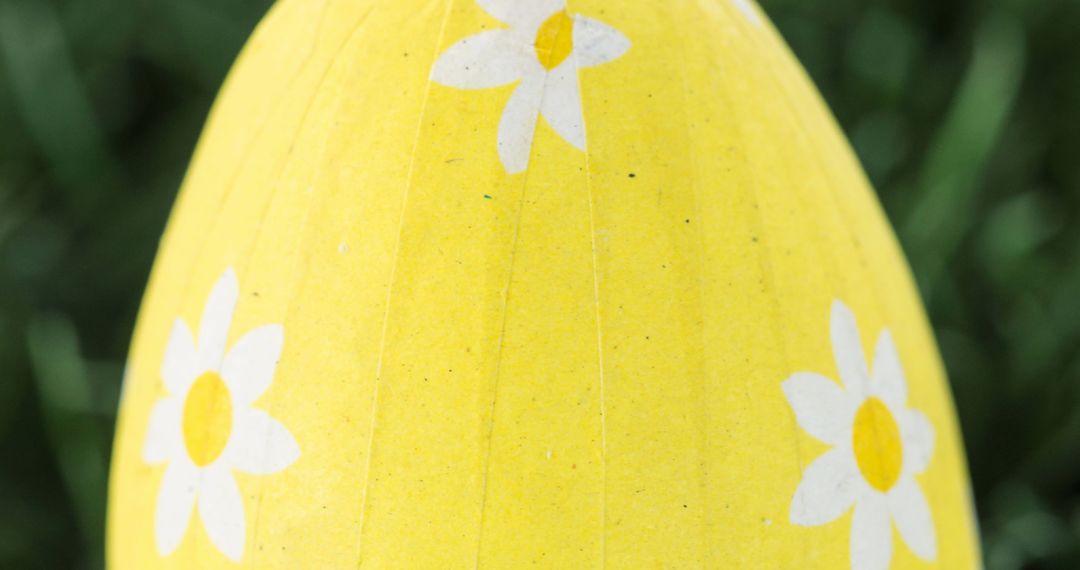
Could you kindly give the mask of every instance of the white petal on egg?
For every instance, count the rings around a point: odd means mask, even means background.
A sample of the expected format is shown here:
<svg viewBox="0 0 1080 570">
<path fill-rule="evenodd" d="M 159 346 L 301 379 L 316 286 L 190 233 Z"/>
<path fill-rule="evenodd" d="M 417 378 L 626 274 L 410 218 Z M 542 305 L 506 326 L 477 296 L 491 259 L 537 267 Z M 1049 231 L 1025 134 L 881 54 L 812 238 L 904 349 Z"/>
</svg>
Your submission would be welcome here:
<svg viewBox="0 0 1080 570">
<path fill-rule="evenodd" d="M 573 42 L 574 57 L 579 68 L 590 67 L 607 63 L 620 57 L 630 49 L 631 43 L 627 37 L 614 28 L 600 21 L 580 15 L 574 15 Z"/>
<path fill-rule="evenodd" d="M 502 86 L 521 79 L 527 72 L 537 66 L 536 57 L 530 45 L 525 45 L 511 30 L 495 30 L 479 33 L 462 39 L 443 52 L 433 67 L 431 77 L 433 81 L 448 86 L 463 89 L 480 89 Z"/>
<path fill-rule="evenodd" d="M 849 393 L 861 400 L 867 395 L 869 375 L 854 314 L 846 305 L 839 300 L 835 300 L 832 305 L 830 323 L 830 337 L 835 360 L 841 379 Z"/>
<path fill-rule="evenodd" d="M 850 544 L 851 570 L 888 570 L 893 550 L 890 512 L 886 496 L 873 492 L 863 495 L 857 502 L 851 524 Z"/>
<path fill-rule="evenodd" d="M 735 5 L 746 17 L 750 22 L 756 25 L 761 25 L 762 21 L 761 17 L 756 8 L 750 0 L 731 0 Z"/>
<path fill-rule="evenodd" d="M 880 334 L 875 350 L 871 376 L 871 392 L 879 397 L 893 407 L 900 409 L 907 405 L 907 387 L 899 356 L 891 333 L 886 329 Z"/>
<path fill-rule="evenodd" d="M 555 13 L 566 8 L 564 0 L 476 0 L 477 4 L 493 17 L 518 29 L 530 39 L 535 37 L 536 31 L 543 23 Z"/>
<path fill-rule="evenodd" d="M 225 353 L 228 333 L 239 294 L 239 287 L 236 275 L 232 268 L 228 268 L 215 284 L 210 294 L 201 319 L 198 340 L 199 365 L 200 370 L 219 370 Z"/>
<path fill-rule="evenodd" d="M 509 174 L 522 173 L 528 166 L 531 150 L 544 90 L 546 73 L 531 73 L 524 78 L 511 96 L 504 110 L 499 124 L 497 144 L 500 160 Z"/>
<path fill-rule="evenodd" d="M 158 552 L 163 556 L 170 554 L 180 545 L 189 523 L 196 498 L 199 481 L 199 470 L 183 457 L 170 463 L 165 472 L 158 495 L 155 514 L 155 541 Z"/>
<path fill-rule="evenodd" d="M 888 495 L 889 508 L 901 536 L 912 552 L 924 560 L 933 561 L 937 556 L 937 544 L 933 521 L 927 499 L 915 480 L 910 476 L 901 479 Z"/>
<path fill-rule="evenodd" d="M 284 339 L 284 328 L 280 325 L 266 325 L 253 330 L 244 335 L 226 355 L 221 367 L 221 376 L 228 386 L 234 405 L 248 405 L 260 396 L 271 385 L 280 356 Z"/>
<path fill-rule="evenodd" d="M 796 420 L 801 428 L 820 441 L 834 445 L 843 443 L 850 438 L 852 423 L 856 408 L 855 400 L 835 382 L 821 375 L 803 372 L 794 374 L 782 384 L 783 391 L 796 416 Z"/>
<path fill-rule="evenodd" d="M 275 473 L 284 469 L 297 460 L 300 455 L 300 449 L 294 437 L 284 425 L 261 410 L 247 409 L 237 413 L 233 433 L 227 448 L 224 452 L 225 459 L 224 463 L 247 473 L 263 475 Z"/>
<path fill-rule="evenodd" d="M 200 372 L 198 354 L 193 336 L 188 326 L 183 320 L 178 318 L 174 323 L 167 343 L 161 369 L 162 379 L 168 391 L 173 395 L 183 396 Z"/>
<path fill-rule="evenodd" d="M 580 94 L 577 68 L 568 61 L 548 73 L 541 108 L 541 114 L 549 125 L 565 140 L 580 150 L 586 150 L 586 135 Z"/>
<path fill-rule="evenodd" d="M 903 448 L 903 469 L 906 474 L 918 474 L 924 472 L 928 466 L 934 450 L 935 431 L 932 424 L 925 414 L 917 410 L 910 409 L 894 412 L 899 424 Z"/>
<path fill-rule="evenodd" d="M 151 409 L 143 451 L 143 458 L 146 463 L 153 465 L 161 463 L 184 453 L 184 444 L 182 434 L 182 416 L 183 402 L 178 396 L 160 399 Z"/>
<path fill-rule="evenodd" d="M 198 508 L 200 517 L 212 543 L 232 561 L 239 562 L 243 554 L 245 538 L 245 518 L 243 501 L 234 477 L 224 466 L 218 465 L 203 471 L 201 484 L 198 496 Z"/>
<path fill-rule="evenodd" d="M 806 468 L 791 504 L 790 519 L 792 523 L 802 526 L 815 526 L 828 523 L 838 518 L 848 510 L 865 487 L 858 472 L 851 449 L 846 447 L 836 447 L 822 455 Z"/>
</svg>

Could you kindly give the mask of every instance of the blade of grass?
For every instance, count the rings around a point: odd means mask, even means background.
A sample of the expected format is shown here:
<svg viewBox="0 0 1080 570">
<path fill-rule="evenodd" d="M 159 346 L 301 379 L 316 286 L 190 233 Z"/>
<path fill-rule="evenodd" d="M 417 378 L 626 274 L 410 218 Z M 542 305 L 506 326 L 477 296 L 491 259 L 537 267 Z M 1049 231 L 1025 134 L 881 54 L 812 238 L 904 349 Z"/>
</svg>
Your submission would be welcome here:
<svg viewBox="0 0 1080 570">
<path fill-rule="evenodd" d="M 995 15 L 982 22 L 975 36 L 974 57 L 943 125 L 934 138 L 920 175 L 915 205 L 900 226 L 901 237 L 909 251 L 925 295 L 930 298 L 943 269 L 961 241 L 968 232 L 976 215 L 979 183 L 984 168 L 1002 133 L 1014 104 L 1022 79 L 1025 60 L 1025 39 L 1023 29 L 1009 17 Z"/>
<path fill-rule="evenodd" d="M 64 33 L 51 2 L 10 0 L 0 3 L 0 58 L 7 73 L 11 91 L 20 115 L 40 152 L 48 159 L 54 176 L 65 191 L 70 202 L 78 206 L 75 211 L 90 217 L 101 192 L 88 191 L 87 187 L 116 188 L 120 181 L 119 168 L 109 149 L 103 128 L 97 119 L 71 57 Z"/>
<path fill-rule="evenodd" d="M 74 504 L 89 560 L 102 561 L 102 545 L 104 538 L 104 520 L 107 483 L 107 450 L 101 429 L 94 417 L 95 406 L 93 392 L 89 383 L 85 363 L 80 351 L 77 331 L 68 318 L 58 315 L 37 315 L 30 321 L 27 331 L 27 345 L 39 395 L 39 402 L 49 440 L 67 490 Z"/>
</svg>

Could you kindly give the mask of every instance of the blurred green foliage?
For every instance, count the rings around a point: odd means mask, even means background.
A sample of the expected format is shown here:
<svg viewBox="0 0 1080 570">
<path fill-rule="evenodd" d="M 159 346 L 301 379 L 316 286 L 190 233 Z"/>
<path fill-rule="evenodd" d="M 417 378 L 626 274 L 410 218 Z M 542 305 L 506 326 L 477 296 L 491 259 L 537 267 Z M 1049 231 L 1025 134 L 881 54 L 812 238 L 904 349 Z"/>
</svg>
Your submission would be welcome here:
<svg viewBox="0 0 1080 570">
<path fill-rule="evenodd" d="M 0 568 L 94 568 L 101 567 L 109 451 L 124 361 L 138 305 L 167 215 L 210 104 L 240 46 L 271 2 L 267 0 L 0 0 L 0 458 Z"/>
<path fill-rule="evenodd" d="M 911 259 L 950 372 L 966 440 L 989 569 L 1072 569 L 1080 567 L 1080 102 L 1080 0 L 854 1 L 765 0 L 765 6 L 829 101 L 873 180 Z M 230 63 L 271 0 L 0 0 L 0 458 L 0 568 L 93 568 L 101 566 L 105 496 L 112 426 L 128 341 L 160 233 L 205 116 Z"/>
</svg>

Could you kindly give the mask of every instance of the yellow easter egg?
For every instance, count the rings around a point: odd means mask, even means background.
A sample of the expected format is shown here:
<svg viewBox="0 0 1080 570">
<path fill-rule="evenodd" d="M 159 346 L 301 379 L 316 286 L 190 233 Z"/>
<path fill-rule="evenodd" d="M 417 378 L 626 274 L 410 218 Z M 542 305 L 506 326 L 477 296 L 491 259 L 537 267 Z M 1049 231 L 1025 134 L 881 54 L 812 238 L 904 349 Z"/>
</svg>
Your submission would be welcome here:
<svg viewBox="0 0 1080 570">
<path fill-rule="evenodd" d="M 111 485 L 108 547 L 110 568 L 633 569 L 641 568 L 970 569 L 980 565 L 962 446 L 942 365 L 903 255 L 854 157 L 814 89 L 761 11 L 747 0 L 612 2 L 600 0 L 281 0 L 252 37 L 214 109 L 165 234 L 137 325 L 117 433 Z"/>
</svg>

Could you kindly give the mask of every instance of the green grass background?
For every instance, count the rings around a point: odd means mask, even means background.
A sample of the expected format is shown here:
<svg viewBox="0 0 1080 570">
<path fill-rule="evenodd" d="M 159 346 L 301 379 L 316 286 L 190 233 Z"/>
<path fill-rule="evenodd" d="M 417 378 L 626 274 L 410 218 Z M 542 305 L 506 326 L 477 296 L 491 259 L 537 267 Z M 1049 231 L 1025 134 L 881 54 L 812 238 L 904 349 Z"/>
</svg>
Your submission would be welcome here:
<svg viewBox="0 0 1080 570">
<path fill-rule="evenodd" d="M 1080 569 L 1080 211 L 1080 0 L 820 0 L 764 0 L 764 5 L 821 88 L 868 170 L 913 264 L 950 373 L 968 449 L 988 569 Z M 0 0 L 0 568 L 96 568 L 101 566 L 107 469 L 118 390 L 132 325 L 164 222 L 213 97 L 239 48 L 270 2 L 266 0 Z"/>
</svg>

